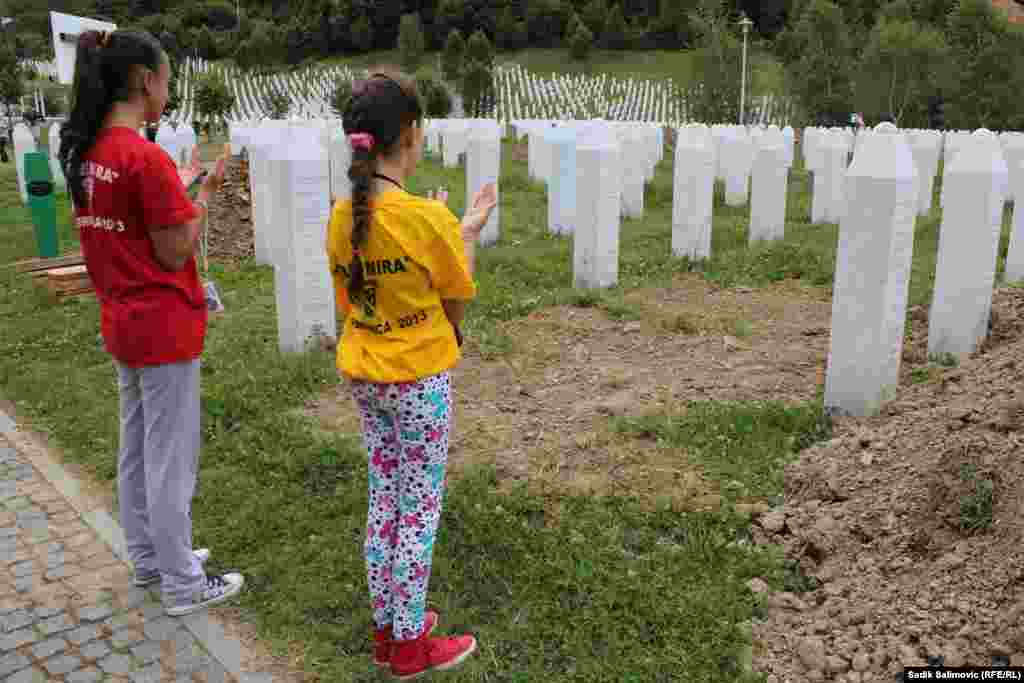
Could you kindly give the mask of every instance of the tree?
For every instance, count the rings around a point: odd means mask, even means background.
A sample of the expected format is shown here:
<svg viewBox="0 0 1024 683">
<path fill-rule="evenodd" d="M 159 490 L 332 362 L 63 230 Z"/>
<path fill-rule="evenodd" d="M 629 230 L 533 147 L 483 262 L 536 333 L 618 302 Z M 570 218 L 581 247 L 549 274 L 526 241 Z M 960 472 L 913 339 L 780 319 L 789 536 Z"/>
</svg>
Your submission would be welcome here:
<svg viewBox="0 0 1024 683">
<path fill-rule="evenodd" d="M 11 47 L 0 46 L 0 104 L 3 104 L 8 121 L 8 131 L 13 124 L 14 112 L 20 100 L 25 93 L 24 79 L 25 75 L 19 64 L 15 51 Z"/>
<path fill-rule="evenodd" d="M 342 80 L 337 83 L 332 92 L 330 98 L 330 106 L 335 116 L 342 118 L 344 114 L 348 101 L 352 98 L 353 82 L 346 80 Z"/>
<path fill-rule="evenodd" d="M 224 125 L 226 116 L 235 105 L 235 97 L 230 91 L 220 72 L 214 69 L 202 74 L 197 80 L 194 94 L 196 109 L 203 118 L 209 132 L 215 124 Z"/>
<path fill-rule="evenodd" d="M 891 115 L 898 126 L 906 127 L 908 121 L 917 126 L 927 126 L 929 100 L 937 91 L 939 79 L 937 75 L 948 58 L 948 47 L 944 35 L 938 30 L 909 19 L 889 19 L 882 17 L 872 31 L 862 56 L 860 74 L 866 76 L 857 82 L 858 106 L 869 118 L 876 119 Z"/>
<path fill-rule="evenodd" d="M 270 119 L 283 119 L 287 117 L 292 105 L 291 101 L 282 91 L 275 89 L 271 89 L 262 97 L 262 106 Z"/>
<path fill-rule="evenodd" d="M 369 19 L 364 13 L 355 22 L 352 26 L 351 33 L 352 42 L 355 49 L 361 52 L 367 52 L 373 49 L 374 43 L 374 31 Z"/>
<path fill-rule="evenodd" d="M 461 33 L 458 29 L 451 31 L 446 42 L 442 57 L 442 68 L 445 79 L 451 82 L 457 82 L 463 70 L 463 63 L 465 58 L 466 46 Z"/>
<path fill-rule="evenodd" d="M 733 32 L 728 11 L 723 0 L 701 0 L 700 6 L 691 14 L 690 21 L 698 36 L 694 53 L 694 70 L 699 87 L 693 88 L 688 98 L 692 115 L 699 120 L 711 123 L 737 120 L 740 94 L 739 77 L 742 67 L 740 42 Z"/>
<path fill-rule="evenodd" d="M 493 68 L 494 56 L 493 48 L 485 33 L 480 30 L 476 30 L 472 35 L 467 43 L 465 56 L 467 61 L 475 60 L 485 65 L 489 70 Z"/>
<path fill-rule="evenodd" d="M 506 6 L 503 11 L 499 14 L 496 22 L 495 41 L 498 48 L 505 50 L 514 49 L 518 46 L 515 40 L 516 25 L 518 21 L 512 6 Z"/>
<path fill-rule="evenodd" d="M 466 63 L 462 78 L 462 92 L 464 105 L 467 115 L 476 118 L 486 117 L 493 105 L 494 94 L 492 73 L 490 68 L 485 64 L 477 60 L 470 60 Z"/>
<path fill-rule="evenodd" d="M 952 67 L 947 70 L 943 89 L 945 96 L 945 116 L 947 126 L 961 128 L 1013 129 L 1018 126 L 1022 117 L 1019 105 L 1020 92 L 1024 89 L 1024 33 L 1019 29 L 1011 28 L 1005 15 L 993 9 L 988 0 L 960 0 L 950 16 L 947 29 Z"/>
<path fill-rule="evenodd" d="M 416 84 L 426 115 L 431 118 L 448 118 L 453 108 L 452 96 L 434 72 L 428 69 L 421 69 L 416 75 Z"/>
<path fill-rule="evenodd" d="M 613 5 L 607 16 L 602 37 L 602 41 L 607 48 L 615 50 L 624 49 L 626 42 L 627 25 L 621 7 L 617 5 Z"/>
<path fill-rule="evenodd" d="M 561 0 L 530 0 L 526 16 L 530 45 L 542 47 L 558 47 L 565 33 L 566 24 L 568 17 L 566 9 Z"/>
<path fill-rule="evenodd" d="M 400 24 L 397 47 L 400 54 L 403 68 L 410 73 L 414 72 L 422 61 L 425 51 L 425 38 L 418 14 L 407 14 L 402 16 Z"/>
<path fill-rule="evenodd" d="M 842 8 L 828 0 L 810 0 L 792 29 L 789 47 L 791 51 L 787 71 L 792 90 L 812 122 L 822 126 L 846 121 L 853 105 L 852 74 L 856 62 L 850 30 L 846 23 Z"/>
<path fill-rule="evenodd" d="M 591 32 L 595 35 L 603 35 L 607 19 L 609 15 L 609 8 L 606 0 L 590 0 L 583 8 L 581 18 Z M 678 6 L 682 3 L 676 2 L 668 2 L 667 5 L 674 6 Z"/>
<path fill-rule="evenodd" d="M 593 41 L 593 35 L 590 31 L 584 24 L 580 23 L 570 38 L 570 53 L 573 58 L 577 60 L 584 60 L 588 57 Z"/>
</svg>

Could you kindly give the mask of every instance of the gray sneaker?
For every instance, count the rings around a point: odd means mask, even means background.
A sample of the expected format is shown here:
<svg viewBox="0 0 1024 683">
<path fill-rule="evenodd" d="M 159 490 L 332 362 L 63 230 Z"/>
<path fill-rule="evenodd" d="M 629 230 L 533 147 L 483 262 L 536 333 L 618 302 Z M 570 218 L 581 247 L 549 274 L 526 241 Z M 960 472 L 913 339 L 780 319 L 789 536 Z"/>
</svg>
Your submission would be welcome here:
<svg viewBox="0 0 1024 683">
<path fill-rule="evenodd" d="M 224 601 L 238 594 L 244 585 L 244 577 L 238 573 L 229 573 L 219 576 L 212 575 L 207 577 L 205 586 L 195 595 L 191 601 L 177 605 L 165 607 L 165 612 L 168 616 L 175 617 L 187 615 Z"/>
</svg>

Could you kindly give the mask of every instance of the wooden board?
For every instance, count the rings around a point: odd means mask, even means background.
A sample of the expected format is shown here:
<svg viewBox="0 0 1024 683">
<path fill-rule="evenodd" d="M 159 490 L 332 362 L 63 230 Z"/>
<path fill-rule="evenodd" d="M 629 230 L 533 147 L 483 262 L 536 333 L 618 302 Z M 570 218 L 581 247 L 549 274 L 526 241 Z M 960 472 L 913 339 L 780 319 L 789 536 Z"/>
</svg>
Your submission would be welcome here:
<svg viewBox="0 0 1024 683">
<path fill-rule="evenodd" d="M 71 266 L 52 269 L 46 271 L 48 278 L 52 281 L 58 281 L 88 278 L 88 272 L 84 265 Z"/>
<path fill-rule="evenodd" d="M 21 273 L 28 273 L 84 264 L 84 258 L 80 252 L 59 257 L 40 259 L 41 258 L 18 261 L 13 264 L 7 265 L 14 265 L 17 271 Z"/>
</svg>

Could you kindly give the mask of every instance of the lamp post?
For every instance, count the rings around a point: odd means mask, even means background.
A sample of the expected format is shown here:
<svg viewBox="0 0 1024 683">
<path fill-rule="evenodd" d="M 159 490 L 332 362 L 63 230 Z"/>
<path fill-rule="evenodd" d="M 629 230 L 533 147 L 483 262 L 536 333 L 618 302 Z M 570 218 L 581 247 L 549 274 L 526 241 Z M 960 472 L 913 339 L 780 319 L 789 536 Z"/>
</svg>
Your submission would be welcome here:
<svg viewBox="0 0 1024 683">
<path fill-rule="evenodd" d="M 742 60 L 741 89 L 740 114 L 740 125 L 745 125 L 745 94 L 747 65 L 747 39 L 749 30 L 753 23 L 744 12 L 739 23 L 742 29 L 743 37 Z"/>
</svg>

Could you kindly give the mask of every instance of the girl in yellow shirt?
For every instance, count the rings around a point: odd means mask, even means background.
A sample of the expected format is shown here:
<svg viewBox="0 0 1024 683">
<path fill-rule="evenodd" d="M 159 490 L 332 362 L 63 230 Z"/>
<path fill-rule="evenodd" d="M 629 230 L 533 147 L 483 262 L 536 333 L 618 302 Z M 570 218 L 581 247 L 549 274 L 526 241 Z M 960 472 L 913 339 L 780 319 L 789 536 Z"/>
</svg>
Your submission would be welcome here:
<svg viewBox="0 0 1024 683">
<path fill-rule="evenodd" d="M 408 194 L 403 187 L 421 157 L 424 138 L 420 100 L 412 81 L 403 75 L 379 73 L 355 84 L 342 120 L 352 148 L 352 200 L 335 202 L 329 227 L 327 248 L 340 308 L 347 316 L 338 350 L 338 369 L 350 382 L 361 417 L 362 432 L 369 459 L 369 512 L 364 550 L 375 623 L 375 662 L 403 681 L 436 669 L 449 669 L 461 663 L 477 646 L 473 636 L 430 637 L 438 621 L 438 613 L 426 610 L 426 595 L 445 482 L 452 404 L 449 371 L 460 359 L 460 329 L 465 303 L 476 295 L 473 278 L 475 242 L 497 202 L 494 184 L 481 189 L 461 223 L 443 203 Z"/>
</svg>

